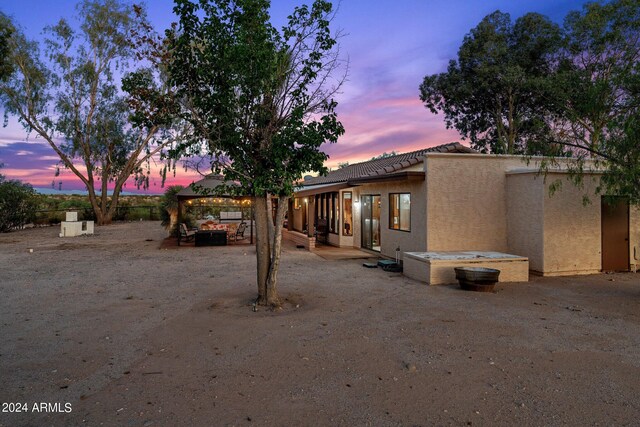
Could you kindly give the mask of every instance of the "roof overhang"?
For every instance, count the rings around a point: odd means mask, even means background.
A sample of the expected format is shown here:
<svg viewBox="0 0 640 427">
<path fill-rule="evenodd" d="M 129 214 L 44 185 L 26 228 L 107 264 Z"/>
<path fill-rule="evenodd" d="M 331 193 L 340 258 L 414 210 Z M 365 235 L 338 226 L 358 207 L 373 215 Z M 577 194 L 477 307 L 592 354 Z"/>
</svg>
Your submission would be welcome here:
<svg viewBox="0 0 640 427">
<path fill-rule="evenodd" d="M 198 181 L 190 184 L 186 186 L 176 194 L 177 199 L 181 200 L 185 200 L 203 198 L 247 198 L 248 196 L 240 194 L 234 194 L 233 189 L 230 195 L 228 191 L 224 191 L 230 188 L 235 188 L 239 189 L 240 185 L 236 182 L 230 181 L 224 181 L 222 177 L 214 176 L 208 176 Z"/>
<path fill-rule="evenodd" d="M 351 179 L 346 183 L 350 186 L 355 186 L 364 184 L 386 182 L 398 182 L 421 181 L 425 181 L 425 173 L 420 171 L 407 171 L 391 174 L 384 174 L 367 176 Z"/>
<path fill-rule="evenodd" d="M 300 189 L 295 191 L 295 197 L 305 197 L 313 195 L 322 193 L 339 191 L 339 190 L 350 187 L 347 182 L 341 182 L 337 183 L 324 184 L 306 187 L 300 187 Z"/>
</svg>

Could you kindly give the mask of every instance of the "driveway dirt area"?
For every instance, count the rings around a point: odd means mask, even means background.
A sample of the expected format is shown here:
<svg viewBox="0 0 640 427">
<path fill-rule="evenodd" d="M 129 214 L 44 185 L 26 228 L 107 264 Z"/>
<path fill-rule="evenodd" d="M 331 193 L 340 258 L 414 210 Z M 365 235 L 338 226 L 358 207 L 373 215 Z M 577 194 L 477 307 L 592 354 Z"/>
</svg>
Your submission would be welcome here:
<svg viewBox="0 0 640 427">
<path fill-rule="evenodd" d="M 499 284 L 495 293 L 464 292 L 456 286 L 427 286 L 397 274 L 362 267 L 363 259 L 328 260 L 294 246 L 285 246 L 279 277 L 280 290 L 285 302 L 283 311 L 251 310 L 255 292 L 255 249 L 248 245 L 159 249 L 166 233 L 157 222 L 139 222 L 97 228 L 94 236 L 58 238 L 58 227 L 33 229 L 0 235 L 0 402 L 0 425 L 178 426 L 407 425 L 637 425 L 640 415 L 640 274 L 628 273 L 552 278 L 533 278 L 527 283 Z"/>
</svg>

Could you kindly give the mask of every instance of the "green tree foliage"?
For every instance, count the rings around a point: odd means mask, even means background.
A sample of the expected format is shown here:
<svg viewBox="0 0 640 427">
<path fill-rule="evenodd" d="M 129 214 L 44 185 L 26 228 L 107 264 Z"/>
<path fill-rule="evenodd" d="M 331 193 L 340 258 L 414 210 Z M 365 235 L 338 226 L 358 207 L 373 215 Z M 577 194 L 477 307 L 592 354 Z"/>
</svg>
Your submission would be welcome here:
<svg viewBox="0 0 640 427">
<path fill-rule="evenodd" d="M 497 11 L 486 17 L 466 35 L 458 53 L 458 60 L 451 60 L 446 72 L 425 77 L 420 87 L 420 98 L 432 113 L 444 112 L 446 126 L 458 130 L 464 137 L 469 139 L 473 148 L 486 152 L 515 154 L 540 151 L 540 145 L 532 145 L 530 141 L 547 140 L 549 131 L 545 121 L 545 111 L 540 111 L 541 94 L 544 88 L 543 79 L 550 73 L 552 64 L 549 54 L 557 50 L 560 39 L 560 28 L 544 16 L 534 13 L 527 14 L 513 22 L 508 14 Z"/>
<path fill-rule="evenodd" d="M 13 65 L 10 60 L 8 60 L 10 51 L 9 48 L 9 40 L 15 31 L 15 27 L 9 17 L 8 17 L 0 11 L 0 81 L 3 81 L 11 75 L 13 71 Z"/>
<path fill-rule="evenodd" d="M 420 88 L 420 98 L 433 113 L 443 112 L 447 127 L 454 128 L 471 141 L 472 146 L 484 152 L 526 154 L 542 154 L 548 157 L 542 163 L 542 170 L 557 166 L 557 156 L 571 157 L 562 164 L 568 165 L 574 181 L 579 184 L 586 169 L 598 169 L 606 171 L 598 191 L 605 194 L 626 196 L 634 203 L 640 203 L 638 122 L 640 103 L 640 0 L 616 0 L 605 3 L 601 2 L 587 3 L 581 11 L 570 12 L 565 19 L 563 28 L 558 27 L 546 18 L 536 14 L 525 15 L 512 24 L 509 15 L 497 12 L 488 16 L 466 36 L 455 61 L 451 61 L 446 72 L 426 77 Z"/>
<path fill-rule="evenodd" d="M 601 192 L 608 194 L 619 195 L 627 197 L 632 205 L 640 205 L 640 118 L 636 115 L 628 118 L 620 123 L 615 122 L 608 127 L 609 133 L 606 143 L 607 161 L 607 173 L 603 176 Z"/>
<path fill-rule="evenodd" d="M 138 187 L 149 185 L 149 160 L 170 144 L 170 96 L 162 82 L 154 78 L 153 68 L 131 70 L 129 65 L 133 62 L 139 64 L 143 53 L 150 51 L 149 43 L 156 40 L 152 37 L 142 9 L 120 3 L 116 0 L 85 0 L 77 9 L 79 17 L 78 29 L 64 19 L 46 29 L 45 54 L 41 54 L 39 44 L 28 40 L 20 31 L 14 31 L 8 39 L 8 59 L 14 69 L 8 81 L 0 82 L 0 99 L 7 113 L 16 115 L 27 131 L 36 133 L 46 141 L 60 158 L 61 164 L 73 172 L 86 186 L 98 224 L 109 224 L 117 206 L 120 193 L 128 178 L 134 176 Z M 121 92 L 118 83 L 120 75 L 125 75 L 122 85 L 127 94 Z M 112 197 L 108 197 L 108 183 L 113 183 Z M 154 61 L 146 61 L 151 66 Z"/>
<path fill-rule="evenodd" d="M 547 99 L 555 114 L 548 116 L 556 135 L 556 141 L 568 150 L 577 161 L 572 166 L 577 172 L 585 167 L 585 160 L 595 161 L 595 167 L 607 170 L 600 190 L 605 193 L 627 196 L 635 203 L 640 203 L 640 144 L 638 138 L 638 121 L 640 105 L 640 0 L 617 0 L 607 3 L 588 3 L 582 10 L 569 13 L 564 22 L 564 41 L 557 66 L 549 80 L 554 90 Z"/>
<path fill-rule="evenodd" d="M 35 219 L 35 213 L 38 206 L 38 197 L 32 187 L 17 180 L 8 180 L 0 173 L 0 232 L 7 232 L 17 228 L 21 228 Z"/>
<path fill-rule="evenodd" d="M 193 137 L 184 144 L 182 153 L 206 153 L 211 157 L 213 172 L 223 173 L 227 180 L 239 182 L 243 191 L 255 197 L 258 296 L 257 303 L 275 306 L 279 305 L 276 283 L 281 249 L 281 227 L 294 186 L 305 171 L 326 171 L 323 164 L 327 157 L 320 149 L 321 143 L 335 142 L 344 130 L 335 113 L 336 102 L 331 98 L 344 79 L 335 73 L 340 66 L 336 38 L 329 29 L 333 9 L 328 1 L 316 0 L 312 6 L 295 7 L 286 26 L 279 31 L 271 25 L 268 10 L 271 3 L 267 0 L 221 0 L 194 2 L 178 0 L 174 11 L 179 18 L 179 27 L 173 32 L 170 74 L 177 88 L 194 131 Z M 278 198 L 275 219 L 271 214 L 270 203 L 273 197 Z"/>
<path fill-rule="evenodd" d="M 377 156 L 372 157 L 370 160 L 376 160 L 390 157 L 398 155 L 399 153 L 395 151 L 392 151 L 388 153 L 387 152 L 383 152 L 383 153 Z"/>
</svg>

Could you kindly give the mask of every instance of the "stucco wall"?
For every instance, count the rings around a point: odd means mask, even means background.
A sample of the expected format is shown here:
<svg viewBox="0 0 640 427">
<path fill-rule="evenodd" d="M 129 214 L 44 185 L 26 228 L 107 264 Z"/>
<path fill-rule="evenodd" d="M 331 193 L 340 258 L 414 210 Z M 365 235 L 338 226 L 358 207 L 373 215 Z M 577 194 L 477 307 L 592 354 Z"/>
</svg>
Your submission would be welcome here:
<svg viewBox="0 0 640 427">
<path fill-rule="evenodd" d="M 426 189 L 428 202 L 427 213 L 428 228 L 427 237 L 427 251 L 483 250 L 508 252 L 507 229 L 506 170 L 526 167 L 521 158 L 471 155 L 436 155 L 428 154 L 425 161 L 426 173 Z"/>
<path fill-rule="evenodd" d="M 630 257 L 631 269 L 636 271 L 640 271 L 640 207 L 631 207 L 630 212 Z"/>
<path fill-rule="evenodd" d="M 541 272 L 544 271 L 544 190 L 543 179 L 535 174 L 508 174 L 506 182 L 507 186 L 507 229 L 508 253 L 528 257 L 530 270 Z"/>
<path fill-rule="evenodd" d="M 302 199 L 301 207 L 298 209 L 291 209 L 288 216 L 292 221 L 293 229 L 297 231 L 302 231 L 304 227 L 303 220 L 303 214 L 306 207 Z"/>
<path fill-rule="evenodd" d="M 566 175 L 548 174 L 547 181 L 559 178 L 562 182 L 562 188 L 551 195 L 548 190 L 548 184 L 543 188 L 545 201 L 544 214 L 544 274 L 551 274 L 594 273 L 600 271 L 602 262 L 601 241 L 601 206 L 600 197 L 594 193 L 598 182 L 589 177 L 584 177 L 584 188 L 578 188 L 571 183 Z M 586 194 L 590 199 L 590 203 L 585 205 L 583 198 Z"/>
<path fill-rule="evenodd" d="M 411 182 L 397 182 L 374 184 L 366 184 L 353 189 L 354 195 L 360 203 L 355 204 L 354 215 L 354 228 L 353 245 L 361 248 L 361 216 L 362 212 L 361 201 L 363 195 L 381 195 L 380 230 L 381 254 L 387 257 L 395 258 L 396 248 L 400 248 L 400 258 L 403 252 L 414 251 L 426 251 L 426 223 L 425 216 L 426 202 L 424 181 L 413 181 Z M 389 229 L 389 193 L 406 193 L 411 193 L 411 232 Z"/>
<path fill-rule="evenodd" d="M 531 269 L 546 274 L 570 274 L 598 272 L 601 268 L 601 235 L 600 196 L 595 195 L 596 182 L 589 176 L 584 179 L 584 189 L 576 188 L 563 173 L 550 173 L 545 180 L 534 173 L 519 174 L 523 170 L 537 168 L 535 162 L 529 165 L 518 157 L 507 157 L 435 154 L 426 157 L 427 210 L 427 251 L 492 250 L 516 254 L 529 257 Z M 549 195 L 549 184 L 555 179 L 563 180 L 563 187 L 553 195 Z M 631 219 L 631 235 L 640 236 L 639 226 L 635 211 Z M 591 195 L 591 204 L 583 205 L 583 195 Z"/>
</svg>

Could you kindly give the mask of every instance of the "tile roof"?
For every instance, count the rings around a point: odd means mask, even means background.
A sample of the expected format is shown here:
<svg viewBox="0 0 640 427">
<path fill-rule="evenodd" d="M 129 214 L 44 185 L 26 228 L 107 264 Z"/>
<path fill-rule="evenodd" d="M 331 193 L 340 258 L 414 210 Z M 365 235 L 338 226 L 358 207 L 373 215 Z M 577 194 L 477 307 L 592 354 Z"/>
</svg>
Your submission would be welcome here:
<svg viewBox="0 0 640 427">
<path fill-rule="evenodd" d="M 352 164 L 330 172 L 325 176 L 320 176 L 306 179 L 299 184 L 306 186 L 344 182 L 352 179 L 370 176 L 389 174 L 419 163 L 423 162 L 423 156 L 427 153 L 476 153 L 478 152 L 457 142 L 450 143 L 388 157 Z"/>
</svg>

